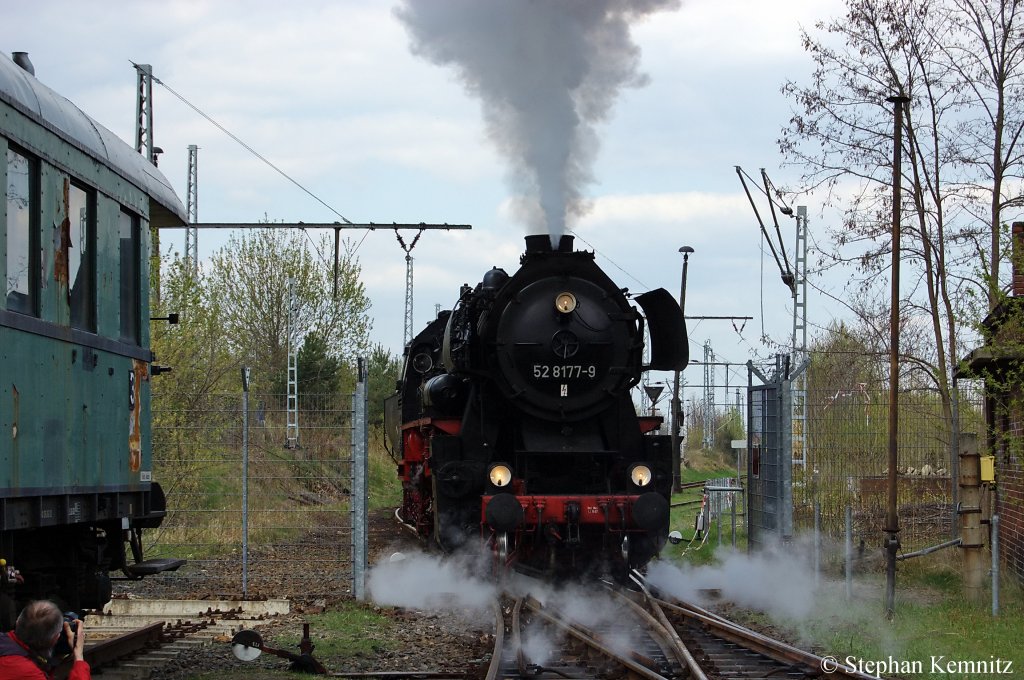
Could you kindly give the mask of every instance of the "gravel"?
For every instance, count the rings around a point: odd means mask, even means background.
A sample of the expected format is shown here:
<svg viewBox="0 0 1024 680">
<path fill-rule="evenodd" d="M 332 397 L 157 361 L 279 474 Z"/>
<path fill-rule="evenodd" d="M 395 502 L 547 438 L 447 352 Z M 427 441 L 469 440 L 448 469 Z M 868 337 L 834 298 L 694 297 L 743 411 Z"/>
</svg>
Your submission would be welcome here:
<svg viewBox="0 0 1024 680">
<path fill-rule="evenodd" d="M 385 637 L 380 631 L 366 630 L 366 637 L 382 643 L 372 645 L 372 653 L 326 658 L 314 653 L 330 672 L 349 673 L 376 671 L 418 671 L 463 673 L 485 666 L 493 645 L 491 617 L 468 611 L 427 612 L 383 607 L 368 603 L 363 606 L 392 620 L 391 632 Z M 278 565 L 281 573 L 269 575 L 274 597 L 287 597 L 292 603 L 292 613 L 255 626 L 268 646 L 286 648 L 282 638 L 300 638 L 306 616 L 331 611 L 354 602 L 348 594 L 340 592 L 337 583 L 337 564 L 332 572 L 323 575 L 323 587 L 309 586 L 309 578 L 299 582 L 292 577 L 297 569 L 304 569 L 303 556 L 308 550 L 323 549 L 329 541 L 349 538 L 310 535 L 296 547 L 294 556 L 274 555 L 275 559 L 265 561 Z M 208 674 L 219 679 L 276 677 L 288 668 L 288 660 L 265 653 L 254 662 L 241 662 L 233 656 L 227 638 L 206 646 L 189 649 L 150 675 L 153 680 L 188 680 Z M 199 599 L 240 599 L 239 594 L 224 590 L 216 578 L 205 578 L 201 582 L 171 577 L 119 583 L 115 587 L 115 597 Z M 390 509 L 372 512 L 369 534 L 371 564 L 397 551 L 423 551 L 421 543 L 396 522 Z M 310 635 L 315 645 L 318 631 L 310 629 Z M 250 599 L 259 599 L 260 593 L 250 592 Z M 224 582 L 237 581 L 237 574 Z M 267 574 L 260 581 L 267 582 Z"/>
</svg>

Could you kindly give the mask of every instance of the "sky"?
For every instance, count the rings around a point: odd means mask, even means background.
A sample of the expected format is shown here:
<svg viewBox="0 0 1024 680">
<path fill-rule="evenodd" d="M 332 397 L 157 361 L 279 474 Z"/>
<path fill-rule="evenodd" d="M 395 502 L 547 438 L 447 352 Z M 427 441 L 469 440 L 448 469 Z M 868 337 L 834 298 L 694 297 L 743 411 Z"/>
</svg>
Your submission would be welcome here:
<svg viewBox="0 0 1024 680">
<path fill-rule="evenodd" d="M 154 85 L 153 142 L 164 150 L 159 166 L 185 202 L 189 144 L 198 145 L 198 214 L 200 222 L 350 222 L 472 224 L 471 231 L 426 231 L 414 249 L 414 330 L 454 303 L 461 283 L 475 285 L 492 265 L 514 272 L 527 234 L 539 232 L 523 219 L 521 186 L 486 123 L 478 88 L 467 87 L 464 72 L 412 50 L 413 36 L 396 12 L 398 1 L 298 0 L 293 3 L 221 0 L 105 1 L 45 0 L 29 3 L 1 0 L 0 50 L 28 52 L 39 78 L 131 144 L 134 140 L 136 75 L 131 62 L 149 64 L 163 85 Z M 709 340 L 716 360 L 737 365 L 715 370 L 718 402 L 748 380 L 744 362 L 770 355 L 791 340 L 793 307 L 735 171 L 737 164 L 756 178 L 763 167 L 777 186 L 794 182 L 799 170 L 785 166 L 775 143 L 792 110 L 779 88 L 787 80 L 809 83 L 813 63 L 801 47 L 799 31 L 842 14 L 838 0 L 729 1 L 685 0 L 675 8 L 652 12 L 630 23 L 628 37 L 639 50 L 635 77 L 612 94 L 588 144 L 591 180 L 578 189 L 586 210 L 572 225 L 577 247 L 592 250 L 614 281 L 636 293 L 662 287 L 679 296 L 683 246 L 690 246 L 686 294 L 686 316 L 750 316 L 751 320 L 688 320 L 691 358 L 700 361 Z M 342 232 L 353 240 L 372 307 L 372 339 L 400 354 L 403 343 L 405 256 L 392 230 Z M 841 305 L 811 289 L 807 301 L 810 334 L 842 315 Z M 810 240 L 822 239 L 830 217 L 810 196 L 789 202 L 808 206 Z M 176 97 L 171 89 L 295 180 L 286 179 Z M 703 367 L 693 366 L 684 373 L 684 399 L 696 396 L 704 383 Z M 225 234 L 206 231 L 198 235 L 201 260 L 224 243 Z M 786 249 L 792 254 L 796 224 L 781 217 Z M 183 232 L 162 235 L 163 246 L 183 252 Z M 539 12 L 546 3 L 521 1 L 518 12 Z M 452 49 L 475 42 L 473 32 L 456 35 Z M 511 29 L 500 36 L 483 35 L 479 45 L 517 36 Z M 841 297 L 841 284 L 815 283 Z M 652 383 L 672 376 L 652 374 Z"/>
</svg>

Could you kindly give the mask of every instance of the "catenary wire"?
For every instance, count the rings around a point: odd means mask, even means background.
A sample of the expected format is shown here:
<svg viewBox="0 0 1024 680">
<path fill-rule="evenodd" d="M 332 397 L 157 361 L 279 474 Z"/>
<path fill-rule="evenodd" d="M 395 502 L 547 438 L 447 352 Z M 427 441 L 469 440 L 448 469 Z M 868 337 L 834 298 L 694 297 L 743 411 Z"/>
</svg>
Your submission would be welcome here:
<svg viewBox="0 0 1024 680">
<path fill-rule="evenodd" d="M 180 101 L 217 128 L 254 156 L 334 214 L 347 224 L 353 224 L 350 220 L 333 207 L 261 154 L 248 144 L 163 81 L 155 76 L 151 76 L 152 80 L 160 85 Z M 301 229 L 324 264 L 329 264 L 319 247 L 305 229 Z M 135 63 L 131 62 L 133 66 L 138 67 Z M 353 252 L 359 250 L 357 246 Z M 362 239 L 358 244 L 362 245 Z"/>
</svg>

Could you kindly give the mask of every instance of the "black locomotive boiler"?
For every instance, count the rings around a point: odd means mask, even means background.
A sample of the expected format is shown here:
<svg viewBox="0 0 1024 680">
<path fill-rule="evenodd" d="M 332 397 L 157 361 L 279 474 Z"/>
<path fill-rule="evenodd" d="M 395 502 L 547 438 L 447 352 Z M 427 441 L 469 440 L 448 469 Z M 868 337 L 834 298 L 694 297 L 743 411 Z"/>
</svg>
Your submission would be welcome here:
<svg viewBox="0 0 1024 680">
<path fill-rule="evenodd" d="M 685 325 L 679 305 L 664 288 L 631 297 L 596 265 L 593 253 L 573 250 L 573 237 L 563 235 L 557 247 L 545 236 L 528 236 L 520 268 L 513 276 L 493 267 L 474 289 L 464 285 L 454 310 L 443 312 L 410 342 L 398 391 L 388 404 L 388 430 L 397 454 L 404 495 L 398 517 L 448 552 L 475 541 L 490 547 L 497 569 L 512 565 L 548 575 L 576 576 L 591 572 L 622 576 L 656 556 L 667 538 L 672 459 L 669 436 L 656 434 L 661 418 L 637 416 L 631 393 L 645 370 L 680 370 L 688 361 Z M 649 364 L 644 363 L 645 335 L 651 342 Z"/>
</svg>

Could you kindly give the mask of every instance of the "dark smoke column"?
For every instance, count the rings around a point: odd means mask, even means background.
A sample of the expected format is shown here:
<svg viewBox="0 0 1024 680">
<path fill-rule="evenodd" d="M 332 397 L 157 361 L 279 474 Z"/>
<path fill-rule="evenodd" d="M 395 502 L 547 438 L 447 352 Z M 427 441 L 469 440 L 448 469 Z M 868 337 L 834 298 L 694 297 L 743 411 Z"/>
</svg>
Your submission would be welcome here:
<svg viewBox="0 0 1024 680">
<path fill-rule="evenodd" d="M 409 31 L 413 53 L 439 65 L 454 67 L 469 92 L 480 98 L 489 137 L 511 162 L 510 173 L 514 188 L 525 196 L 524 218 L 533 231 L 547 229 L 555 243 L 570 221 L 586 212 L 582 189 L 592 179 L 591 168 L 599 144 L 594 126 L 607 119 L 616 96 L 623 86 L 642 86 L 646 80 L 638 71 L 640 51 L 630 38 L 630 23 L 658 10 L 678 7 L 679 0 L 405 0 L 395 13 Z"/>
</svg>

